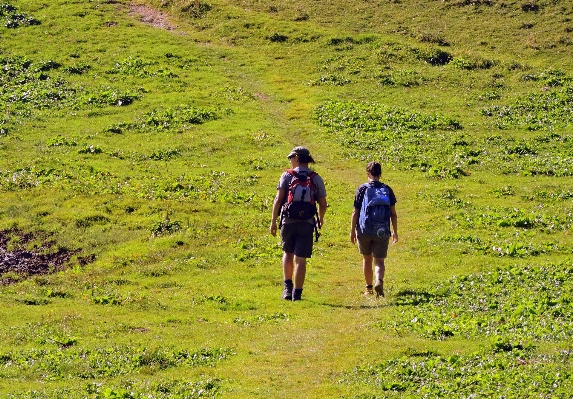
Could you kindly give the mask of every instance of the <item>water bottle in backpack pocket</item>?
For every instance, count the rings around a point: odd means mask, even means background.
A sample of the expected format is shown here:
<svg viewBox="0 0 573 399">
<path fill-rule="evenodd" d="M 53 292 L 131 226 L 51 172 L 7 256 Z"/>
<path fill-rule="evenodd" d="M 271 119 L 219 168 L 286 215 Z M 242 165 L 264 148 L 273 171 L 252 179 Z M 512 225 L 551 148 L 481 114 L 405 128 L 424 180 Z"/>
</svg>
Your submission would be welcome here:
<svg viewBox="0 0 573 399">
<path fill-rule="evenodd" d="M 362 233 L 369 236 L 387 237 L 391 235 L 390 226 L 390 206 L 391 208 L 389 188 L 385 185 L 380 187 L 368 186 L 365 192 L 360 214 L 359 222 L 359 226 Z"/>
</svg>

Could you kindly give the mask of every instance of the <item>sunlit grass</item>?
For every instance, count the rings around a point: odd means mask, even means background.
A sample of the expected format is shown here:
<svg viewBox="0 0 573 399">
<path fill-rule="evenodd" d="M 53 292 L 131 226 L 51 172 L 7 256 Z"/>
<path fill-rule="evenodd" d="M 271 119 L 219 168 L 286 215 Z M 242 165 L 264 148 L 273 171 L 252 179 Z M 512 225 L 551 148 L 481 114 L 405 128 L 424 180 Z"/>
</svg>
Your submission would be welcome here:
<svg viewBox="0 0 573 399">
<path fill-rule="evenodd" d="M 12 231 L 1 251 L 28 251 L 34 256 L 48 255 L 59 249 L 74 251 L 66 267 L 33 277 L 10 270 L 2 276 L 0 324 L 0 392 L 13 398 L 150 398 L 273 397 L 348 398 L 453 393 L 509 392 L 518 384 L 542 379 L 556 384 L 536 384 L 538 394 L 558 396 L 571 387 L 563 378 L 571 369 L 566 359 L 570 334 L 571 201 L 570 66 L 568 5 L 546 3 L 444 2 L 314 2 L 137 1 L 169 14 L 172 31 L 140 21 L 128 2 L 94 1 L 85 4 L 63 1 L 51 4 L 28 0 L 14 4 L 22 14 L 40 22 L 1 28 L 0 160 L 0 232 Z M 289 166 L 285 156 L 294 145 L 308 145 L 327 184 L 329 207 L 321 237 L 310 260 L 303 302 L 283 302 L 280 241 L 268 234 L 271 206 L 280 172 Z M 389 249 L 384 300 L 364 297 L 360 254 L 348 240 L 354 189 L 366 180 L 364 165 L 373 158 L 383 162 L 383 179 L 397 192 L 400 241 Z M 428 376 L 428 364 L 440 373 Z"/>
</svg>

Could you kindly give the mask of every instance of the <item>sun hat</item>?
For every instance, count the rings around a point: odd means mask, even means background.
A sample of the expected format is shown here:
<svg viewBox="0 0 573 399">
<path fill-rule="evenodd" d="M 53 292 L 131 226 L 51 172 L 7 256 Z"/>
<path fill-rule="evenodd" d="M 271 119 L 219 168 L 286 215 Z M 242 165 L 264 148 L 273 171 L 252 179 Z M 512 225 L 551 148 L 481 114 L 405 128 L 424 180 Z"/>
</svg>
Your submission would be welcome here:
<svg viewBox="0 0 573 399">
<path fill-rule="evenodd" d="M 298 147 L 294 147 L 292 151 L 288 154 L 287 158 L 289 159 L 294 156 L 299 155 L 297 156 L 302 156 L 307 162 L 304 163 L 313 163 L 315 162 L 311 155 L 310 156 L 310 152 L 306 147 L 300 146 L 296 146 Z"/>
</svg>

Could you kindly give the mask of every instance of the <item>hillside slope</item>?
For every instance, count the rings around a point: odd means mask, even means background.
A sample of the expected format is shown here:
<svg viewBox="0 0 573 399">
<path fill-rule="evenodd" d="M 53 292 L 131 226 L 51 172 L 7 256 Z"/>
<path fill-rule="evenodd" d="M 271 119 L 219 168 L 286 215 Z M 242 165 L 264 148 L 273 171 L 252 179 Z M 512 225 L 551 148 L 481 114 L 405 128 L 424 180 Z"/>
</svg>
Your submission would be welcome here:
<svg viewBox="0 0 573 399">
<path fill-rule="evenodd" d="M 0 5 L 0 64 L 0 303 L 0 396 L 12 398 L 260 398 L 489 397 L 570 397 L 571 383 L 573 209 L 572 84 L 573 5 L 563 1 L 448 0 L 444 1 L 210 1 L 22 0 Z M 288 167 L 286 156 L 295 144 L 308 146 L 317 162 L 313 167 L 325 178 L 329 204 L 326 223 L 309 264 L 303 302 L 282 301 L 281 242 L 268 233 L 272 203 L 281 171 Z M 383 163 L 383 178 L 398 196 L 400 241 L 389 249 L 385 299 L 364 296 L 360 254 L 348 239 L 355 188 L 366 180 L 364 165 L 373 158 Z"/>
</svg>

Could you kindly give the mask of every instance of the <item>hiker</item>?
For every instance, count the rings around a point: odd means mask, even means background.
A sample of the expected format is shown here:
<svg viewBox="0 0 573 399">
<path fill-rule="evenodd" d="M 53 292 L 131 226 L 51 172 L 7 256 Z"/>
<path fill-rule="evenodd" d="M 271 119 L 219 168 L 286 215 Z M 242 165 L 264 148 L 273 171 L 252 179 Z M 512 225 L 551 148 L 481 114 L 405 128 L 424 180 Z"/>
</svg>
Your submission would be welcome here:
<svg viewBox="0 0 573 399">
<path fill-rule="evenodd" d="M 358 248 L 363 257 L 363 271 L 366 284 L 365 295 L 373 295 L 373 261 L 375 266 L 375 275 L 376 281 L 374 288 L 377 298 L 384 295 L 384 287 L 385 261 L 389 244 L 390 236 L 395 244 L 398 240 L 397 214 L 395 208 L 396 198 L 392 189 L 380 181 L 382 170 L 380 163 L 376 162 L 369 162 L 366 168 L 368 183 L 361 184 L 356 191 L 354 202 L 354 209 L 352 214 L 351 223 L 350 241 L 354 244 L 358 241 Z M 390 231 L 390 222 L 393 227 Z"/>
<path fill-rule="evenodd" d="M 307 164 L 315 162 L 307 148 L 298 145 L 288 155 L 291 167 L 282 174 L 277 187 L 277 193 L 273 203 L 270 233 L 275 237 L 277 232 L 277 220 L 280 216 L 280 222 L 279 226 L 283 252 L 282 264 L 284 283 L 282 299 L 296 301 L 301 299 L 306 272 L 306 266 L 307 258 L 311 258 L 313 246 L 313 233 L 316 233 L 316 240 L 318 240 L 318 230 L 323 224 L 327 206 L 325 185 L 322 178 L 310 169 Z"/>
</svg>

